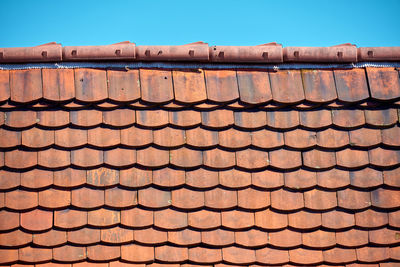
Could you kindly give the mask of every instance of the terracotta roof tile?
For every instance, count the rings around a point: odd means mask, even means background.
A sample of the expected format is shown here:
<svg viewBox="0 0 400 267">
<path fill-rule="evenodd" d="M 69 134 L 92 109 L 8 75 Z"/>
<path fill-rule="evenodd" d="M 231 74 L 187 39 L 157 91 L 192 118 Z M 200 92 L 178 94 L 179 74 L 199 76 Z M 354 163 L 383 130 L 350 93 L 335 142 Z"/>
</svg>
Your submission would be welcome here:
<svg viewBox="0 0 400 267">
<path fill-rule="evenodd" d="M 341 131 L 330 128 L 319 132 L 317 132 L 317 142 L 318 146 L 325 148 L 338 148 L 343 147 L 349 144 L 349 136 L 347 131 Z"/>
<path fill-rule="evenodd" d="M 123 167 L 130 166 L 136 163 L 136 152 L 129 149 L 117 148 L 116 149 L 110 150 L 104 152 L 104 163 L 111 166 L 118 167 Z"/>
<path fill-rule="evenodd" d="M 280 147 L 284 145 L 284 138 L 282 133 L 263 129 L 263 130 L 256 131 L 251 133 L 252 142 L 252 146 L 253 145 L 260 148 L 271 148 Z"/>
<path fill-rule="evenodd" d="M 116 208 L 122 208 L 131 207 L 137 204 L 137 191 L 127 190 L 118 187 L 114 187 L 114 188 L 107 189 L 105 192 L 105 205 Z"/>
<path fill-rule="evenodd" d="M 204 192 L 191 190 L 184 188 L 183 188 L 172 191 L 172 205 L 175 207 L 186 209 L 192 209 L 199 208 L 204 206 Z"/>
<path fill-rule="evenodd" d="M 289 262 L 289 254 L 287 250 L 282 250 L 272 249 L 268 247 L 256 250 L 256 256 L 257 262 L 263 263 L 266 264 L 283 264 Z"/>
<path fill-rule="evenodd" d="M 175 166 L 188 168 L 195 167 L 199 166 L 203 164 L 203 156 L 201 151 L 189 149 L 184 147 L 174 150 L 173 149 L 170 153 L 170 163 Z"/>
<path fill-rule="evenodd" d="M 233 247 L 227 247 L 222 249 L 222 256 L 223 260 L 230 263 L 247 264 L 255 262 L 255 253 L 253 250 L 236 247 L 231 246 Z"/>
<path fill-rule="evenodd" d="M 285 145 L 286 145 L 293 148 L 307 148 L 316 145 L 316 133 L 314 132 L 309 131 L 300 129 L 294 129 L 296 130 L 287 131 L 284 133 Z"/>
<path fill-rule="evenodd" d="M 381 208 L 396 208 L 400 200 L 400 195 L 399 195 L 397 190 L 395 190 L 379 188 L 371 192 L 371 201 L 373 206 Z"/>
<path fill-rule="evenodd" d="M 119 180 L 119 171 L 118 171 L 111 169 L 101 167 L 101 168 L 89 170 L 86 173 L 86 182 L 90 185 L 96 186 L 99 187 L 108 186 L 118 184 Z"/>
<path fill-rule="evenodd" d="M 357 257 L 358 260 L 364 262 L 373 262 L 385 260 L 389 258 L 389 248 L 385 247 L 362 247 L 364 248 L 360 248 L 356 249 Z"/>
<path fill-rule="evenodd" d="M 8 70 L 0 70 L 0 101 L 4 101 L 10 98 L 10 86 L 9 82 L 10 80 L 9 76 L 10 71 Z"/>
<path fill-rule="evenodd" d="M 289 250 L 289 255 L 290 261 L 299 264 L 315 264 L 320 263 L 324 260 L 323 259 L 322 251 L 316 250 L 311 250 L 300 248 L 296 248 L 298 249 Z"/>
<path fill-rule="evenodd" d="M 348 128 L 357 127 L 362 125 L 365 124 L 365 118 L 363 110 L 357 109 L 333 109 L 332 112 L 332 120 L 334 125 L 344 128 Z"/>
<path fill-rule="evenodd" d="M 189 260 L 198 263 L 213 263 L 220 262 L 222 259 L 222 250 L 220 249 L 207 248 L 199 247 L 192 247 L 194 248 L 189 248 L 188 253 Z"/>
<path fill-rule="evenodd" d="M 104 192 L 97 190 L 85 187 L 81 188 L 72 190 L 71 195 L 71 204 L 76 207 L 83 208 L 93 208 L 100 207 L 105 204 L 104 203 Z"/>
<path fill-rule="evenodd" d="M 80 110 L 78 111 L 71 111 L 70 114 L 70 120 L 72 124 L 79 126 L 86 127 L 99 125 L 102 121 L 102 112 L 95 110 Z"/>
<path fill-rule="evenodd" d="M 58 245 L 65 244 L 67 241 L 67 233 L 63 231 L 53 230 L 51 230 L 46 232 L 38 234 L 34 234 L 33 237 L 33 243 L 38 245 L 40 246 L 49 247 L 53 247 Z"/>
<path fill-rule="evenodd" d="M 36 209 L 31 211 L 23 213 L 20 214 L 20 221 L 21 227 L 27 230 L 34 231 L 40 231 L 47 230 L 51 228 L 53 224 L 53 214 L 52 212 Z"/>
<path fill-rule="evenodd" d="M 346 149 L 336 152 L 336 155 L 337 165 L 348 168 L 354 168 L 366 166 L 369 162 L 368 156 L 368 152 L 367 151 L 351 149 Z"/>
<path fill-rule="evenodd" d="M 164 187 L 172 187 L 179 186 L 185 183 L 185 175 L 184 171 L 170 168 L 162 168 L 164 169 L 154 170 L 153 173 L 153 183 L 159 186 Z"/>
<path fill-rule="evenodd" d="M 298 102 L 304 99 L 303 83 L 302 82 L 301 72 L 297 70 L 283 71 L 271 72 L 270 75 L 271 86 L 273 98 L 275 101 L 283 103 L 293 103 Z"/>
<path fill-rule="evenodd" d="M 385 167 L 398 165 L 400 160 L 400 151 L 396 150 L 391 150 L 380 148 L 374 148 L 376 149 L 369 150 L 369 158 L 372 165 L 380 166 Z"/>
<path fill-rule="evenodd" d="M 266 232 L 255 229 L 245 231 L 235 232 L 235 242 L 240 245 L 247 247 L 254 247 L 261 246 L 267 244 L 268 240 L 268 233 Z"/>
<path fill-rule="evenodd" d="M 76 98 L 81 101 L 90 102 L 100 101 L 108 97 L 106 70 L 86 69 L 75 69 L 75 86 Z"/>
<path fill-rule="evenodd" d="M 178 111 L 170 111 L 169 114 L 169 122 L 170 124 L 182 127 L 193 127 L 193 126 L 201 124 L 201 113 L 197 111 L 191 110 L 182 110 Z"/>
<path fill-rule="evenodd" d="M 32 208 L 37 207 L 38 203 L 38 194 L 37 192 L 33 192 L 21 190 L 16 190 L 8 192 L 6 192 L 4 197 L 5 201 L 5 207 L 16 210 L 23 210 Z"/>
<path fill-rule="evenodd" d="M 87 255 L 88 259 L 94 260 L 97 261 L 107 261 L 119 258 L 120 256 L 120 248 L 115 246 L 95 245 L 96 246 L 91 246 L 87 247 Z"/>
<path fill-rule="evenodd" d="M 378 186 L 383 184 L 383 180 L 382 173 L 383 172 L 375 170 L 371 168 L 363 168 L 365 169 L 350 172 L 350 178 L 351 184 L 359 188 L 369 188 Z"/>
<path fill-rule="evenodd" d="M 92 226 L 102 227 L 105 226 L 112 226 L 116 225 L 120 223 L 120 212 L 118 211 L 106 209 L 97 209 L 99 210 L 89 211 L 88 214 L 88 224 Z"/>
<path fill-rule="evenodd" d="M 257 169 L 264 168 L 269 165 L 269 161 L 268 152 L 258 150 L 250 149 L 240 151 L 236 152 L 236 163 L 238 167 L 241 167 L 245 169 Z"/>
<path fill-rule="evenodd" d="M 58 146 L 66 148 L 70 148 L 79 147 L 84 145 L 87 144 L 87 131 L 79 129 L 67 128 L 56 131 L 55 132 L 54 143 Z"/>
<path fill-rule="evenodd" d="M 352 131 L 349 132 L 350 142 L 351 145 L 353 146 L 368 147 L 376 145 L 380 143 L 381 143 L 381 131 L 377 129 L 360 128 L 360 129 Z"/>
<path fill-rule="evenodd" d="M 163 110 L 136 110 L 136 120 L 139 125 L 146 127 L 158 127 L 163 126 L 168 124 L 169 120 L 168 116 L 168 112 Z"/>
<path fill-rule="evenodd" d="M 66 169 L 54 172 L 54 184 L 55 185 L 61 187 L 67 188 L 74 187 L 82 185 L 87 182 L 86 181 L 86 171 L 76 169 L 68 168 Z M 53 179 L 50 180 L 49 178 L 53 178 L 52 176 L 47 179 L 53 182 Z"/>
<path fill-rule="evenodd" d="M 42 262 L 47 261 L 52 259 L 52 249 L 35 248 L 31 247 L 27 247 L 19 249 L 19 260 L 23 262 Z"/>
<path fill-rule="evenodd" d="M 396 178 L 399 177 L 400 173 L 400 168 L 396 168 L 396 169 L 385 171 L 384 170 L 383 175 L 384 183 L 387 185 L 395 187 L 400 187 L 400 183 L 399 179 Z"/>
<path fill-rule="evenodd" d="M 43 97 L 42 88 L 42 73 L 41 69 L 31 69 L 27 70 L 11 70 L 9 74 L 11 94 L 11 100 L 16 102 L 20 102 L 22 103 L 34 101 L 39 99 Z"/>
<path fill-rule="evenodd" d="M 38 165 L 43 167 L 50 168 L 57 168 L 66 167 L 70 165 L 70 158 L 71 160 L 70 152 L 68 151 L 60 150 L 51 148 L 43 151 L 39 151 L 37 157 Z"/>
<path fill-rule="evenodd" d="M 314 189 L 304 193 L 304 197 L 305 207 L 310 209 L 317 210 L 326 210 L 331 209 L 337 206 L 337 199 L 336 192 L 326 191 L 315 189 Z"/>
<path fill-rule="evenodd" d="M 22 246 L 32 242 L 32 234 L 29 234 L 24 232 L 20 230 L 14 230 L 14 231 L 2 233 L 0 235 L 0 245 L 5 247 L 9 247 Z"/>
<path fill-rule="evenodd" d="M 338 229 L 350 227 L 354 225 L 355 225 L 355 219 L 353 214 L 347 213 L 342 211 L 334 210 L 333 211 L 329 211 L 324 213 L 322 213 L 322 226 L 332 229 Z"/>
<path fill-rule="evenodd" d="M 233 125 L 234 123 L 234 115 L 233 111 L 224 109 L 217 109 L 219 110 L 208 111 L 204 111 L 201 113 L 202 119 L 202 125 L 212 128 L 221 128 Z"/>
<path fill-rule="evenodd" d="M 20 182 L 21 186 L 34 189 L 43 188 L 48 186 L 52 184 L 53 182 L 53 172 L 39 169 L 34 169 L 29 171 L 21 173 Z M 40 176 L 40 179 L 36 178 Z"/>
<path fill-rule="evenodd" d="M 207 98 L 212 101 L 219 102 L 224 102 L 234 100 L 239 98 L 239 94 L 236 73 L 235 71 L 225 70 L 220 71 L 212 70 L 205 70 L 205 76 L 207 87 Z"/>
<path fill-rule="evenodd" d="M 302 235 L 302 241 L 304 245 L 309 247 L 316 248 L 322 248 L 331 247 L 335 245 L 336 244 L 335 233 L 333 232 L 329 232 L 321 230 L 316 231 L 304 233 Z"/>
<path fill-rule="evenodd" d="M 169 152 L 166 150 L 160 150 L 153 147 L 137 150 L 137 163 L 140 165 L 150 167 L 161 167 L 167 165 L 169 162 Z"/>
<path fill-rule="evenodd" d="M 126 226 L 135 227 L 141 227 L 148 226 L 153 224 L 153 212 L 148 210 L 145 210 L 137 208 L 133 208 L 133 209 L 126 210 L 122 210 L 121 213 L 121 224 Z"/>
<path fill-rule="evenodd" d="M 273 128 L 284 129 L 292 128 L 298 126 L 299 124 L 299 112 L 294 110 L 279 110 L 277 111 L 273 111 L 267 112 L 267 125 Z"/>
<path fill-rule="evenodd" d="M 263 191 L 251 188 L 249 188 L 238 191 L 238 206 L 245 209 L 259 209 L 268 207 L 270 204 L 270 192 L 266 191 Z"/>
<path fill-rule="evenodd" d="M 347 209 L 352 210 L 356 210 L 365 208 L 370 206 L 371 204 L 370 193 L 351 189 L 346 189 L 337 192 L 338 204 L 338 206 Z"/>
<path fill-rule="evenodd" d="M 369 97 L 369 93 L 368 86 L 366 78 L 365 70 L 361 69 L 354 69 L 350 70 L 334 70 L 335 80 L 339 101 L 340 100 L 347 102 L 355 102 L 363 100 Z"/>
<path fill-rule="evenodd" d="M 233 167 L 235 164 L 235 153 L 219 149 L 215 148 L 217 149 L 208 150 L 203 152 L 203 159 L 204 165 L 205 165 L 212 168 L 226 168 Z"/>
<path fill-rule="evenodd" d="M 331 110 L 322 109 L 320 110 L 314 110 L 300 111 L 299 114 L 300 124 L 308 128 L 320 128 L 328 126 L 332 124 L 332 119 Z"/>
<path fill-rule="evenodd" d="M 309 188 L 315 186 L 317 183 L 316 174 L 315 172 L 307 171 L 300 169 L 300 170 L 289 172 L 284 173 L 285 185 L 287 188 L 296 189 L 305 188 Z"/>
<path fill-rule="evenodd" d="M 86 247 L 82 247 L 66 245 L 66 246 L 59 247 L 53 248 L 53 256 L 54 260 L 55 260 L 63 262 L 76 262 L 81 260 L 86 259 Z"/>
<path fill-rule="evenodd" d="M 388 223 L 388 214 L 386 213 L 376 211 L 369 209 L 362 212 L 359 212 L 355 214 L 356 225 L 361 227 L 368 228 L 373 228 L 385 225 Z"/>
<path fill-rule="evenodd" d="M 136 168 L 128 168 L 130 169 L 126 169 L 120 170 L 120 181 L 119 181 L 122 186 L 133 188 L 146 186 L 152 182 L 152 172 L 149 170 L 144 170 Z"/>
<path fill-rule="evenodd" d="M 87 224 L 87 214 L 86 212 L 72 209 L 66 209 L 62 210 L 56 211 L 54 213 L 54 225 L 58 227 L 66 229 L 80 227 L 86 224 Z"/>
<path fill-rule="evenodd" d="M 270 165 L 277 168 L 282 169 L 290 169 L 300 167 L 302 163 L 301 154 L 300 152 L 296 151 L 289 150 L 283 149 L 278 149 L 280 150 L 276 150 L 269 152 L 269 155 Z"/>
<path fill-rule="evenodd" d="M 218 209 L 223 209 L 235 207 L 237 204 L 237 192 L 232 190 L 226 190 L 219 188 L 214 188 L 216 189 L 212 189 L 205 192 L 205 206 L 208 207 Z"/>
<path fill-rule="evenodd" d="M 400 212 L 398 211 L 394 211 L 396 212 L 392 212 L 388 214 L 389 220 L 389 225 L 392 226 L 398 227 L 400 224 Z"/>
<path fill-rule="evenodd" d="M 160 231 L 156 229 L 151 228 L 147 228 L 145 229 L 135 230 L 134 233 L 134 237 L 135 241 L 136 241 L 143 244 L 162 244 L 167 242 L 168 238 L 167 232 L 163 231 Z"/>
<path fill-rule="evenodd" d="M 133 101 L 140 98 L 140 87 L 139 70 L 118 71 L 120 70 L 107 70 L 108 88 L 108 97 L 115 101 Z"/>
<path fill-rule="evenodd" d="M 316 228 L 320 226 L 321 226 L 321 214 L 319 213 L 313 213 L 305 211 L 302 210 L 297 212 L 288 214 L 288 225 L 294 228 L 301 229 L 309 229 Z"/>
<path fill-rule="evenodd" d="M 346 263 L 353 262 L 357 259 L 356 255 L 356 251 L 352 249 L 334 248 L 331 249 L 323 251 L 323 255 L 324 261 L 328 262 L 329 263 Z"/>
<path fill-rule="evenodd" d="M 226 211 L 221 213 L 222 223 L 223 226 L 228 228 L 235 229 L 239 229 L 248 228 L 254 226 L 254 214 L 251 212 L 247 212 L 235 210 L 231 211 Z"/>
<path fill-rule="evenodd" d="M 141 98 L 145 101 L 150 102 L 161 103 L 169 101 L 173 99 L 174 91 L 173 93 L 172 75 L 171 71 L 163 70 L 140 69 L 140 78 Z"/>
<path fill-rule="evenodd" d="M 235 241 L 235 233 L 229 230 L 217 229 L 214 230 L 201 232 L 201 237 L 202 243 L 213 246 L 226 246 L 231 245 L 236 242 Z"/>
<path fill-rule="evenodd" d="M 106 229 L 102 229 L 101 232 L 101 241 L 107 243 L 113 244 L 120 243 L 125 243 L 132 242 L 133 240 L 134 234 L 133 230 L 123 228 L 119 227 L 113 227 L 115 228 Z"/>
<path fill-rule="evenodd" d="M 198 244 L 202 241 L 202 237 L 200 232 L 191 230 L 189 229 L 183 229 L 185 230 L 177 231 L 169 231 L 168 234 L 168 241 L 174 244 L 179 245 L 191 245 Z"/>
<path fill-rule="evenodd" d="M 389 126 L 394 125 L 398 121 L 398 117 L 397 110 L 392 108 L 388 109 L 366 109 L 364 110 L 366 122 L 367 124 L 375 126 Z"/>
<path fill-rule="evenodd" d="M 19 110 L 11 112 L 6 112 L 5 115 L 4 123 L 8 126 L 14 128 L 22 128 L 31 126 L 37 123 L 37 113 L 33 111 L 17 111 Z"/>
<path fill-rule="evenodd" d="M 302 237 L 301 233 L 292 231 L 287 229 L 284 230 L 276 232 L 273 232 L 269 233 L 269 239 L 268 237 L 269 244 L 270 244 L 277 247 L 287 248 L 294 247 L 298 246 L 302 244 Z"/>
<path fill-rule="evenodd" d="M 280 229 L 285 228 L 288 224 L 288 219 L 287 214 L 279 213 L 277 213 L 269 209 L 266 209 L 266 210 L 258 212 L 255 213 L 255 225 L 262 228 L 267 229 Z"/>
<path fill-rule="evenodd" d="M 187 130 L 186 133 L 186 143 L 191 146 L 198 147 L 211 147 L 217 145 L 219 141 L 218 140 L 218 132 L 206 130 L 202 128 L 193 128 L 195 129 Z"/>
<path fill-rule="evenodd" d="M 187 213 L 183 212 L 176 211 L 171 209 L 164 209 L 166 210 L 156 211 L 154 213 L 154 225 L 161 228 L 166 229 L 179 229 L 188 226 L 188 222 Z"/>
<path fill-rule="evenodd" d="M 72 231 L 68 231 L 68 241 L 73 244 L 82 244 L 86 245 L 98 243 L 100 240 L 100 230 L 98 229 L 87 228 L 83 228 L 78 230 Z"/>
<path fill-rule="evenodd" d="M 282 189 L 271 192 L 271 207 L 280 210 L 295 210 L 304 207 L 303 193 L 295 192 L 294 192 Z"/>
<path fill-rule="evenodd" d="M 173 81 L 175 98 L 177 101 L 185 103 L 194 103 L 206 100 L 207 98 L 204 71 L 200 70 L 196 71 L 182 71 L 174 70 L 172 73 L 173 77 Z"/>
<path fill-rule="evenodd" d="M 237 71 L 237 75 L 238 83 L 239 88 L 240 100 L 246 103 L 253 104 L 257 104 L 266 102 L 272 99 L 272 95 L 270 86 L 269 73 L 262 71 Z"/>
<path fill-rule="evenodd" d="M 368 76 L 368 80 L 372 97 L 381 100 L 387 100 L 399 97 L 400 95 L 400 82 L 398 72 L 392 68 L 383 68 L 379 69 L 371 68 L 365 68 Z"/>
<path fill-rule="evenodd" d="M 219 183 L 223 186 L 225 186 L 229 188 L 242 188 L 251 185 L 251 173 L 234 169 L 229 169 L 231 170 L 220 171 L 219 174 Z"/>
<path fill-rule="evenodd" d="M 14 212 L 10 212 L 6 210 L 1 210 L 0 213 L 0 230 L 4 231 L 5 230 L 9 230 L 14 229 L 20 226 L 20 218 L 19 214 Z"/>
<path fill-rule="evenodd" d="M 49 208 L 61 208 L 69 206 L 71 202 L 71 195 L 70 191 L 53 189 L 52 188 L 44 191 L 39 192 L 38 197 L 39 202 L 39 206 Z"/>
<path fill-rule="evenodd" d="M 399 136 L 400 132 L 400 127 L 392 127 L 394 128 L 384 129 L 382 131 L 382 142 L 387 145 L 394 146 L 400 146 L 400 142 L 398 138 L 397 137 Z"/>
<path fill-rule="evenodd" d="M 216 172 L 200 168 L 200 169 L 189 171 L 186 172 L 186 184 L 193 187 L 198 188 L 209 188 L 214 187 L 219 184 L 219 180 L 218 173 Z"/>
<path fill-rule="evenodd" d="M 147 145 L 153 142 L 153 134 L 151 130 L 138 128 L 134 127 L 129 127 L 131 128 L 122 129 L 120 132 L 120 136 L 121 144 L 128 146 L 134 147 L 138 147 Z"/>
<path fill-rule="evenodd" d="M 208 229 L 217 227 L 221 226 L 221 217 L 219 212 L 210 211 L 206 210 L 199 210 L 201 211 L 197 211 L 189 213 L 188 214 L 188 225 L 195 228 L 202 229 Z"/>
<path fill-rule="evenodd" d="M 20 145 L 21 143 L 21 132 L 7 130 L 5 129 L 0 129 L 0 146 L 4 148 L 14 147 Z"/>
<path fill-rule="evenodd" d="M 333 71 L 329 70 L 322 70 L 318 71 L 314 70 L 302 70 L 302 78 L 304 87 L 305 97 L 306 100 L 314 102 L 326 102 L 331 101 L 337 98 L 336 91 L 335 82 L 334 78 Z"/>
</svg>

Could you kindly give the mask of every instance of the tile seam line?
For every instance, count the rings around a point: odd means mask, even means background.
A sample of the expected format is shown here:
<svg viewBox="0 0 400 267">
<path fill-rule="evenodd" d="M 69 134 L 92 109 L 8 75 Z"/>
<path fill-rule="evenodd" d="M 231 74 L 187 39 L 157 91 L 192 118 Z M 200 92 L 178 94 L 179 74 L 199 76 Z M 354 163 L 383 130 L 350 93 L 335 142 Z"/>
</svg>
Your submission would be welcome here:
<svg viewBox="0 0 400 267">
<path fill-rule="evenodd" d="M 45 63 L 31 63 L 9 64 L 0 64 L 0 70 L 13 70 L 36 69 L 71 69 L 84 68 L 107 69 L 122 69 L 120 70 L 145 68 L 156 69 L 172 69 L 176 70 L 183 69 L 214 69 L 218 70 L 233 69 L 270 70 L 276 71 L 279 70 L 302 69 L 348 69 L 372 67 L 381 68 L 387 67 L 400 68 L 400 61 L 398 62 L 367 62 L 326 64 L 320 63 L 293 63 L 271 64 L 246 64 L 214 63 L 190 63 L 168 62 L 67 62 Z"/>
</svg>

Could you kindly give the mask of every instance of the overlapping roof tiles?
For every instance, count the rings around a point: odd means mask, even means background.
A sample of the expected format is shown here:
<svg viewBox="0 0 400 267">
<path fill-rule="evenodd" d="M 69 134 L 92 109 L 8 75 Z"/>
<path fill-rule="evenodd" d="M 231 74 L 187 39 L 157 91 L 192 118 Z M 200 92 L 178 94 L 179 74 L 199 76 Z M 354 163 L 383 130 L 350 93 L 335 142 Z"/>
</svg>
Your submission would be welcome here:
<svg viewBox="0 0 400 267">
<path fill-rule="evenodd" d="M 362 266 L 391 267 L 400 265 L 400 136 L 399 107 L 400 91 L 399 70 L 394 68 L 271 70 L 136 69 L 128 70 L 78 68 L 73 69 L 0 70 L 0 264 L 8 266 L 215 266 Z"/>
</svg>

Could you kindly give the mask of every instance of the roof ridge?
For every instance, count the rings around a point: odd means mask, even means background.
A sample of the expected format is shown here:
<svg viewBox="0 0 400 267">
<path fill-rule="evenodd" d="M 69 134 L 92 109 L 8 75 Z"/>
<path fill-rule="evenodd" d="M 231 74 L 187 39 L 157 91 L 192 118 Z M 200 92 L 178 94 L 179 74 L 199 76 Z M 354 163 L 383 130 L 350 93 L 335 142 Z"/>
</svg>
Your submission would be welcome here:
<svg viewBox="0 0 400 267">
<path fill-rule="evenodd" d="M 58 62 L 79 61 L 96 61 L 109 60 L 118 61 L 122 60 L 127 61 L 172 61 L 241 63 L 272 63 L 295 62 L 334 63 L 352 63 L 368 61 L 400 61 L 400 47 L 361 47 L 357 48 L 356 45 L 348 43 L 329 47 L 283 47 L 275 42 L 253 46 L 210 46 L 206 43 L 201 42 L 197 42 L 184 45 L 172 46 L 167 45 L 161 46 L 136 46 L 136 44 L 129 41 L 126 41 L 109 45 L 93 46 L 63 46 L 54 42 L 32 47 L 0 48 L 0 63 Z"/>
</svg>

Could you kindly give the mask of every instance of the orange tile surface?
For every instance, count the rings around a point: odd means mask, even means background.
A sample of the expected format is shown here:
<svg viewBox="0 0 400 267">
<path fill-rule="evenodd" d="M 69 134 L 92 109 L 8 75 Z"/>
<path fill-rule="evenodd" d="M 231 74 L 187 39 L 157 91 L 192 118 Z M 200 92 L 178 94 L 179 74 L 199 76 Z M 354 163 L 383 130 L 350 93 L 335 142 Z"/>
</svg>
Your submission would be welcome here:
<svg viewBox="0 0 400 267">
<path fill-rule="evenodd" d="M 246 70 L 172 70 L 136 69 L 127 71 L 94 69 L 39 69 L 11 71 L 0 71 L 0 265 L 13 266 L 166 266 L 366 266 L 390 267 L 400 265 L 400 140 L 399 107 L 400 87 L 397 68 L 369 68 L 363 69 L 250 71 Z"/>
</svg>

